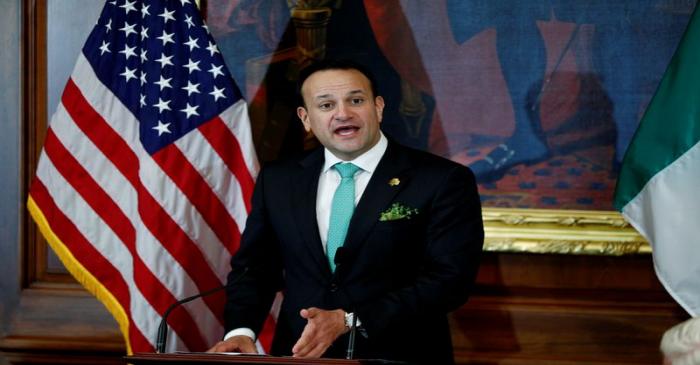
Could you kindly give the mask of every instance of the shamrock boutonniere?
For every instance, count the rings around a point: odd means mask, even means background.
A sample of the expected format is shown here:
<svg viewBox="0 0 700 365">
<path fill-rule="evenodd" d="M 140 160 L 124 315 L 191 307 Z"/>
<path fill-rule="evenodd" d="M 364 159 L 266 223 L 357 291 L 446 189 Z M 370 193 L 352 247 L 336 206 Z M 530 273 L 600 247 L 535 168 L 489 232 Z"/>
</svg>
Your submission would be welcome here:
<svg viewBox="0 0 700 365">
<path fill-rule="evenodd" d="M 418 214 L 418 209 L 408 207 L 401 204 L 397 202 L 392 204 L 388 209 L 381 213 L 379 221 L 390 221 L 404 219 L 409 219 L 414 215 Z"/>
</svg>

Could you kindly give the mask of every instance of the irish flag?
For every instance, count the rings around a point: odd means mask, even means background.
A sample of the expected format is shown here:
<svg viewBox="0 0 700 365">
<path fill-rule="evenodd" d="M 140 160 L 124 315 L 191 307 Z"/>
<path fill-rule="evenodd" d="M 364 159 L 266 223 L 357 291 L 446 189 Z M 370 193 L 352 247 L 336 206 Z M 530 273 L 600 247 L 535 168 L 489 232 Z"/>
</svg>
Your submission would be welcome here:
<svg viewBox="0 0 700 365">
<path fill-rule="evenodd" d="M 700 314 L 700 18 L 696 9 L 678 48 L 643 118 L 632 142 L 626 153 L 619 176 L 615 196 L 615 206 L 624 216 L 652 245 L 655 269 L 659 279 L 673 298 L 694 317 Z"/>
</svg>

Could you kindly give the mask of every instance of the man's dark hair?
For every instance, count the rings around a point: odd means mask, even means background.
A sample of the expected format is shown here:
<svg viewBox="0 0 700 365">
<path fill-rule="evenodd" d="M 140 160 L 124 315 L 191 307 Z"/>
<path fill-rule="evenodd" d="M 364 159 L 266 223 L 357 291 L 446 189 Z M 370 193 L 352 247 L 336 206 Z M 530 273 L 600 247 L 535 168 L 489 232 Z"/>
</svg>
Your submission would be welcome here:
<svg viewBox="0 0 700 365">
<path fill-rule="evenodd" d="M 305 81 L 313 74 L 320 71 L 331 70 L 356 70 L 365 76 L 369 81 L 373 99 L 378 95 L 376 81 L 370 70 L 362 64 L 346 59 L 326 59 L 311 64 L 300 71 L 297 86 L 297 93 L 300 106 L 305 106 L 301 89 Z"/>
</svg>

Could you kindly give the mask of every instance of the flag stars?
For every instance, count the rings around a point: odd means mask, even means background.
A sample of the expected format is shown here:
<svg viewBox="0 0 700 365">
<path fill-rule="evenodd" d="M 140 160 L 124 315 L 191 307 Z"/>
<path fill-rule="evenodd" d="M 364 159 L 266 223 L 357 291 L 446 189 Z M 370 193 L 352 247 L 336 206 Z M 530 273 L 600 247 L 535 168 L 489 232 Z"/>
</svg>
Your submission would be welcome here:
<svg viewBox="0 0 700 365">
<path fill-rule="evenodd" d="M 128 2 L 130 1 L 126 0 L 124 5 L 118 6 L 121 8 L 125 9 L 127 15 L 128 15 L 130 11 L 136 11 L 136 9 L 134 5 L 136 2 L 136 0 L 132 1 L 134 2 Z"/>
<path fill-rule="evenodd" d="M 173 62 L 170 60 L 174 57 L 172 56 L 165 56 L 165 54 L 163 53 L 160 58 L 155 61 L 161 64 L 161 68 L 163 68 L 168 65 L 173 65 Z"/>
<path fill-rule="evenodd" d="M 108 22 L 107 23 L 106 25 L 105 23 L 106 33 L 109 33 L 112 29 L 112 19 L 110 18 Z"/>
<path fill-rule="evenodd" d="M 146 95 L 144 94 L 140 94 L 140 100 L 139 102 L 141 107 L 143 107 L 147 105 L 146 100 Z"/>
<path fill-rule="evenodd" d="M 134 50 L 137 48 L 135 47 L 129 47 L 129 46 L 125 44 L 125 46 L 124 50 L 118 52 L 125 55 L 127 60 L 132 56 L 136 56 L 136 52 Z"/>
<path fill-rule="evenodd" d="M 160 113 L 161 113 L 165 110 L 169 110 L 170 111 L 171 109 L 169 105 L 171 101 L 170 100 L 166 101 L 162 100 L 159 96 L 159 100 L 158 103 L 153 105 L 154 107 L 158 108 L 159 112 Z"/>
<path fill-rule="evenodd" d="M 109 49 L 109 44 L 111 43 L 104 41 L 102 41 L 102 45 L 99 47 L 100 53 L 100 55 L 102 55 L 106 52 L 111 53 L 111 52 Z"/>
<path fill-rule="evenodd" d="M 213 43 L 210 41 L 209 40 L 208 47 L 205 48 L 210 52 L 210 56 L 212 56 L 216 53 L 219 53 L 218 47 Z"/>
<path fill-rule="evenodd" d="M 191 4 L 190 0 L 180 0 L 181 4 L 183 7 L 188 4 Z"/>
<path fill-rule="evenodd" d="M 130 69 L 127 67 L 125 67 L 125 71 L 119 75 L 126 77 L 125 78 L 127 83 L 132 79 L 136 79 L 138 77 L 135 75 L 136 69 Z"/>
<path fill-rule="evenodd" d="M 189 41 L 184 43 L 184 44 L 188 46 L 190 50 L 190 52 L 193 51 L 194 48 L 200 48 L 198 44 L 197 43 L 197 39 L 190 36 L 189 39 Z"/>
<path fill-rule="evenodd" d="M 219 75 L 223 76 L 224 74 L 222 70 L 223 66 L 224 65 L 216 66 L 213 64 L 212 64 L 210 69 L 207 71 L 211 73 L 213 78 L 216 79 L 217 76 Z"/>
<path fill-rule="evenodd" d="M 142 85 L 146 84 L 147 80 L 146 79 L 146 72 L 142 70 L 140 74 L 140 79 L 141 85 Z"/>
<path fill-rule="evenodd" d="M 197 110 L 199 106 L 191 106 L 188 102 L 185 109 L 181 109 L 180 111 L 185 113 L 186 114 L 186 118 L 190 118 L 192 115 L 199 116 L 199 115 L 197 112 Z"/>
<path fill-rule="evenodd" d="M 143 27 L 140 33 L 141 36 L 141 40 L 143 40 L 147 38 L 149 38 L 148 33 L 149 28 L 147 27 Z"/>
<path fill-rule="evenodd" d="M 215 103 L 220 98 L 221 98 L 225 99 L 226 97 L 224 94 L 225 88 L 222 88 L 220 89 L 215 86 L 214 85 L 213 91 L 208 94 L 211 95 L 215 98 L 214 99 Z"/>
<path fill-rule="evenodd" d="M 142 5 L 141 10 L 142 18 L 144 18 L 149 15 L 151 15 L 149 11 L 150 5 L 144 5 L 146 4 Z"/>
<path fill-rule="evenodd" d="M 175 11 L 168 11 L 168 9 L 166 8 L 164 8 L 163 13 L 159 14 L 158 16 L 162 17 L 164 19 L 164 23 L 167 24 L 168 21 L 171 20 L 175 21 L 175 17 L 173 15 Z"/>
<path fill-rule="evenodd" d="M 155 82 L 155 84 L 159 85 L 160 91 L 161 91 L 165 88 L 172 88 L 170 81 L 173 79 L 171 78 L 164 78 L 161 74 L 159 81 Z"/>
<path fill-rule="evenodd" d="M 188 64 L 182 66 L 188 69 L 188 73 L 190 74 L 194 71 L 201 71 L 201 70 L 198 65 L 199 65 L 200 61 L 195 62 L 191 59 L 190 58 Z"/>
<path fill-rule="evenodd" d="M 171 132 L 169 129 L 169 125 L 170 127 L 171 123 L 164 123 L 159 120 L 157 126 L 152 128 L 158 132 L 158 136 L 160 136 L 165 133 L 170 134 Z"/>
<path fill-rule="evenodd" d="M 124 32 L 125 33 L 125 37 L 127 37 L 132 33 L 137 33 L 135 29 L 136 24 L 130 24 L 126 22 L 125 23 L 124 27 L 120 28 L 119 30 Z"/>
<path fill-rule="evenodd" d="M 200 93 L 200 91 L 198 90 L 199 84 L 200 83 L 194 84 L 188 80 L 187 86 L 186 87 L 182 87 L 182 89 L 187 91 L 188 98 L 192 93 Z"/>
<path fill-rule="evenodd" d="M 193 18 L 189 15 L 185 15 L 185 21 L 188 27 L 188 29 L 196 25 L 194 23 L 193 21 Z"/>
<path fill-rule="evenodd" d="M 160 40 L 161 40 L 163 44 L 163 46 L 167 45 L 169 43 L 175 43 L 173 39 L 174 35 L 174 31 L 173 33 L 168 33 L 164 30 L 163 29 L 163 34 L 159 37 L 156 38 Z"/>
<path fill-rule="evenodd" d="M 147 49 L 141 49 L 140 56 L 141 62 L 143 63 L 147 61 L 148 61 L 147 54 Z"/>
</svg>

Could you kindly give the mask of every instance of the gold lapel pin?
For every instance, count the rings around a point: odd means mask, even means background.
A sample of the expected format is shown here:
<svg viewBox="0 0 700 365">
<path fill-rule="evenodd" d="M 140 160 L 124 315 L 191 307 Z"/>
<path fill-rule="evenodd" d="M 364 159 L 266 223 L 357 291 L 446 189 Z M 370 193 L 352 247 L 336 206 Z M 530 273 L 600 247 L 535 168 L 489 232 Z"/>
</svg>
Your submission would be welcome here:
<svg viewBox="0 0 700 365">
<path fill-rule="evenodd" d="M 400 180 L 397 178 L 393 178 L 389 180 L 388 184 L 391 186 L 398 186 L 400 184 Z"/>
</svg>

